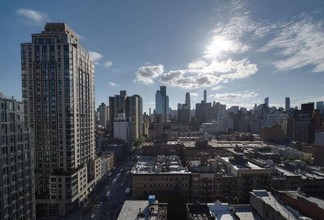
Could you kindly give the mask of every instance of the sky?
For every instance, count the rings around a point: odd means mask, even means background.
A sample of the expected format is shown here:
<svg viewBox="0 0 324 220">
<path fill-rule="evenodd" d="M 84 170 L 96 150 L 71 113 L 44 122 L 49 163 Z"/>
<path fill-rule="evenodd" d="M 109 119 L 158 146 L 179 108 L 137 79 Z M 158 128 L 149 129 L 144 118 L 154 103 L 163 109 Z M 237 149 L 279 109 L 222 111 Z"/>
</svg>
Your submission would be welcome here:
<svg viewBox="0 0 324 220">
<path fill-rule="evenodd" d="M 290 97 L 292 107 L 308 102 L 324 101 L 324 0 L 275 0 L 267 1 L 251 0 L 247 1 L 215 0 L 89 0 L 24 1 L 12 0 L 0 2 L 0 40 L 1 44 L 0 57 L 0 90 L 3 94 L 21 99 L 20 43 L 31 42 L 31 33 L 40 33 L 47 22 L 64 22 L 78 34 L 82 46 L 88 50 L 95 65 L 96 91 L 96 107 L 103 102 L 107 104 L 109 97 L 118 94 L 120 90 L 126 90 L 128 95 L 138 94 L 143 97 L 144 112 L 155 108 L 155 93 L 161 85 L 166 85 L 171 108 L 176 109 L 178 103 L 185 103 L 185 92 L 190 92 L 192 107 L 203 99 L 203 90 L 207 90 L 209 102 L 220 102 L 228 107 L 236 105 L 251 108 L 256 104 L 263 104 L 265 98 L 269 97 L 270 106 L 284 106 L 285 97 Z"/>
</svg>

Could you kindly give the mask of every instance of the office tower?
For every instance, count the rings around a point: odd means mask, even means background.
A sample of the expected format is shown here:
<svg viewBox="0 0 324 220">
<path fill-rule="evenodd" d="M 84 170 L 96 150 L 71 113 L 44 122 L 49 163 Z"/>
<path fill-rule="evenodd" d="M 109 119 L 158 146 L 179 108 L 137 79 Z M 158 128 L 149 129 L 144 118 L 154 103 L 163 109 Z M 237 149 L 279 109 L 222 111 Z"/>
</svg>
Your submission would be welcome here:
<svg viewBox="0 0 324 220">
<path fill-rule="evenodd" d="M 191 110 L 189 109 L 191 109 L 190 102 L 190 94 L 191 93 L 187 92 L 185 98 L 185 103 L 187 107 L 187 109 Z"/>
<path fill-rule="evenodd" d="M 97 180 L 95 152 L 95 135 L 94 76 L 94 66 L 90 59 L 88 52 L 80 45 L 77 35 L 65 23 L 47 23 L 44 29 L 41 33 L 32 34 L 32 41 L 28 43 L 21 43 L 22 95 L 29 126 L 35 139 L 35 169 L 36 203 L 37 215 L 45 215 L 64 216 L 83 204 Z"/>
<path fill-rule="evenodd" d="M 98 109 L 99 117 L 99 121 L 98 119 L 99 123 L 98 124 L 104 128 L 108 128 L 109 124 L 109 106 L 105 106 L 107 105 L 105 103 L 101 103 L 103 104 L 99 105 Z"/>
<path fill-rule="evenodd" d="M 207 103 L 207 90 L 204 90 L 204 103 Z"/>
<path fill-rule="evenodd" d="M 1 148 L 0 155 L 1 160 L 0 165 L 0 219 L 36 219 L 35 205 L 34 170 L 34 144 L 32 138 L 31 133 L 26 125 L 25 120 L 23 103 L 15 100 L 2 97 L 0 97 L 0 144 Z"/>
<path fill-rule="evenodd" d="M 285 110 L 287 113 L 290 109 L 290 99 L 291 98 L 287 97 L 285 99 Z"/>
<path fill-rule="evenodd" d="M 156 106 L 155 110 L 155 114 L 161 114 L 162 116 L 162 122 L 164 122 L 168 121 L 169 103 L 169 98 L 166 94 L 166 86 L 160 86 L 160 90 L 157 90 L 155 97 Z"/>
<path fill-rule="evenodd" d="M 125 113 L 126 111 L 126 99 L 127 97 L 126 90 L 121 90 L 119 95 L 117 95 L 109 97 L 109 106 L 110 110 L 109 113 L 110 123 L 110 127 L 111 135 L 115 134 L 114 133 L 114 118 L 118 116 L 118 113 Z"/>
</svg>

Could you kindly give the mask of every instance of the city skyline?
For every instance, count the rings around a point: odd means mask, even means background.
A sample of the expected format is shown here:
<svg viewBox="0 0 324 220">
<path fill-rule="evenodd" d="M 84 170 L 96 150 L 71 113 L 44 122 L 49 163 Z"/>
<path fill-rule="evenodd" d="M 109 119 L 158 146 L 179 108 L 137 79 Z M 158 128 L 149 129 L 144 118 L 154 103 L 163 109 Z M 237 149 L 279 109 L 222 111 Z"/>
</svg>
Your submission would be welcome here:
<svg viewBox="0 0 324 220">
<path fill-rule="evenodd" d="M 183 103 L 186 92 L 190 92 L 192 107 L 203 99 L 203 91 L 208 90 L 208 102 L 220 102 L 228 107 L 235 105 L 251 108 L 256 104 L 262 104 L 265 98 L 269 96 L 269 106 L 285 106 L 285 97 L 290 97 L 290 107 L 300 107 L 300 103 L 322 101 L 324 97 L 321 92 L 324 86 L 323 64 L 324 32 L 324 3 L 317 1 L 282 1 L 263 2 L 251 1 L 243 3 L 236 1 L 204 1 L 204 5 L 199 1 L 179 1 L 170 3 L 145 1 L 125 2 L 101 1 L 97 4 L 87 3 L 80 5 L 74 1 L 66 2 L 62 4 L 52 3 L 43 4 L 36 1 L 23 2 L 13 1 L 3 3 L 0 18 L 2 34 L 3 49 L 1 50 L 0 89 L 6 96 L 21 98 L 20 43 L 28 41 L 31 33 L 39 33 L 47 22 L 64 22 L 77 32 L 80 42 L 91 55 L 95 64 L 96 80 L 96 107 L 103 102 L 108 104 L 108 97 L 126 89 L 129 94 L 140 94 L 143 98 L 143 112 L 148 112 L 148 108 L 155 109 L 155 92 L 162 86 L 167 86 L 171 109 L 176 109 L 178 103 Z M 72 6 L 76 11 L 71 11 Z"/>
</svg>

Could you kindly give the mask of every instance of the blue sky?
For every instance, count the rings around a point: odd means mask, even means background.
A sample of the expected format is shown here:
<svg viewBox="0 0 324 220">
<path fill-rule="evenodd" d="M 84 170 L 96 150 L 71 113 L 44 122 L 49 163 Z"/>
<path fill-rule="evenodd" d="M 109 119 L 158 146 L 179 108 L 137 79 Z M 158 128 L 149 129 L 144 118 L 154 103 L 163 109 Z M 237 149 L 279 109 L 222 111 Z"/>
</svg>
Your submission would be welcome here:
<svg viewBox="0 0 324 220">
<path fill-rule="evenodd" d="M 185 93 L 190 92 L 193 105 L 203 99 L 203 90 L 208 90 L 208 101 L 218 101 L 228 106 L 237 105 L 250 108 L 257 104 L 263 103 L 265 97 L 269 97 L 271 106 L 284 106 L 284 100 L 287 95 L 291 98 L 291 106 L 298 106 L 306 101 L 324 101 L 324 2 L 320 0 L 283 0 L 260 1 L 256 0 L 244 1 L 216 0 L 125 0 L 115 1 L 111 0 L 27 1 L 1 1 L 0 14 L 0 39 L 2 43 L 0 53 L 0 91 L 7 96 L 21 97 L 20 58 L 20 42 L 31 42 L 31 34 L 42 31 L 46 22 L 65 22 L 79 35 L 81 44 L 90 52 L 95 63 L 96 75 L 96 105 L 108 101 L 108 97 L 119 93 L 119 90 L 126 90 L 129 95 L 138 94 L 143 97 L 145 111 L 154 107 L 155 92 L 162 85 L 166 85 L 171 107 L 175 109 L 178 103 L 184 103 Z"/>
</svg>

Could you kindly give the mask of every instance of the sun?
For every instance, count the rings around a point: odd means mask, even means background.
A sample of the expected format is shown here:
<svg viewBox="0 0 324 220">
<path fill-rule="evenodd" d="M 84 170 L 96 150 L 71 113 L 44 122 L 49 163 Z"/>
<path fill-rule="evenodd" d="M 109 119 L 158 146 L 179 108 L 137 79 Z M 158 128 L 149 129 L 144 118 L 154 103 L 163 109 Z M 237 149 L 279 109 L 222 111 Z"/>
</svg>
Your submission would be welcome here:
<svg viewBox="0 0 324 220">
<path fill-rule="evenodd" d="M 227 40 L 225 37 L 221 36 L 214 36 L 210 44 L 206 49 L 205 54 L 207 57 L 214 58 L 219 56 L 226 52 L 231 51 L 234 49 L 234 45 L 232 41 L 231 40 Z"/>
</svg>

